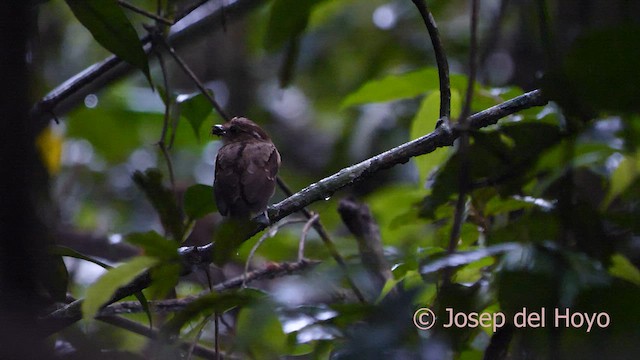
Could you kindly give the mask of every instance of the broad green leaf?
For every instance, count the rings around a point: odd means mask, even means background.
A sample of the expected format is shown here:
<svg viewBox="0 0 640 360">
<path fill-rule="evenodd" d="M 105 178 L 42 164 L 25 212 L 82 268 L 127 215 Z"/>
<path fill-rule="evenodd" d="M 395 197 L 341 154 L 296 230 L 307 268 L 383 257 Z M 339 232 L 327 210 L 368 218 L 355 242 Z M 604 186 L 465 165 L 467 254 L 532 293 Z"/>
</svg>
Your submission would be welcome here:
<svg viewBox="0 0 640 360">
<path fill-rule="evenodd" d="M 197 139 L 199 140 L 199 131 L 202 124 L 209 114 L 211 114 L 212 109 L 212 105 L 204 94 L 200 93 L 195 93 L 187 96 L 178 96 L 178 102 L 180 110 L 180 114 L 186 118 L 191 126 Z"/>
<path fill-rule="evenodd" d="M 288 41 L 293 37 L 297 36 L 303 32 L 307 25 L 312 8 L 325 0 L 307 0 L 303 1 L 297 0 L 275 0 L 271 8 L 266 32 L 265 45 L 266 49 L 272 51 L 277 49 Z"/>
<path fill-rule="evenodd" d="M 125 61 L 140 69 L 151 83 L 147 58 L 137 34 L 133 26 L 115 0 L 65 0 L 78 20 L 88 29 L 96 41 L 108 50 Z"/>
<path fill-rule="evenodd" d="M 217 208 L 214 200 L 213 187 L 211 186 L 201 184 L 197 184 L 189 187 L 186 191 L 184 197 L 184 210 L 186 215 L 191 219 L 197 219 L 202 217 L 217 210 Z"/>
<path fill-rule="evenodd" d="M 151 203 L 158 214 L 165 230 L 175 241 L 180 242 L 184 234 L 184 226 L 182 220 L 182 214 L 176 203 L 173 193 L 162 184 L 162 173 L 156 168 L 149 168 L 143 173 L 137 170 L 133 175 L 133 180 L 140 189 L 143 190 L 147 198 Z"/>
<path fill-rule="evenodd" d="M 248 239 L 248 236 L 252 231 L 255 225 L 247 220 L 242 220 L 228 219 L 217 228 L 214 236 L 215 240 L 215 246 L 213 254 L 213 262 L 218 265 L 222 265 L 228 262 L 232 256 L 236 253 L 241 244 Z"/>
<path fill-rule="evenodd" d="M 85 298 L 82 304 L 82 311 L 84 320 L 92 319 L 100 309 L 104 305 L 112 298 L 116 290 L 134 280 L 137 276 L 141 275 L 144 271 L 157 264 L 159 260 L 157 258 L 145 256 L 141 256 L 110 270 L 101 277 L 92 285 L 87 289 Z"/>
<path fill-rule="evenodd" d="M 416 139 L 433 131 L 439 118 L 440 98 L 440 92 L 436 90 L 432 92 L 424 98 L 418 111 L 412 123 L 410 133 L 411 140 Z M 428 176 L 433 169 L 444 161 L 448 156 L 450 152 L 450 148 L 439 148 L 428 154 L 415 158 L 415 163 L 419 171 L 420 185 L 424 184 Z M 460 111 L 460 97 L 458 92 L 453 89 L 451 101 L 451 118 L 458 118 Z"/>
<path fill-rule="evenodd" d="M 286 352 L 286 337 L 283 331 L 282 325 L 273 309 L 274 304 L 263 302 L 254 306 L 246 307 L 239 312 L 237 321 L 236 336 L 236 346 L 249 353 L 256 353 L 260 354 L 266 358 L 272 358 L 278 355 Z"/>
<path fill-rule="evenodd" d="M 636 267 L 624 256 L 620 254 L 614 254 L 611 259 L 612 263 L 609 269 L 609 273 L 614 276 L 627 280 L 639 286 L 640 286 L 640 270 Z"/>
<path fill-rule="evenodd" d="M 174 289 L 178 283 L 182 267 L 178 261 L 173 261 L 171 262 L 164 262 L 158 266 L 155 267 L 150 270 L 152 282 L 150 287 L 146 289 L 147 292 L 152 299 L 162 299 Z"/>
<path fill-rule="evenodd" d="M 178 258 L 178 251 L 177 253 L 178 246 L 176 242 L 165 238 L 154 231 L 150 231 L 143 233 L 134 233 L 130 234 L 126 237 L 126 241 L 143 249 L 145 255 L 155 257 L 161 260 L 174 260 Z"/>
<path fill-rule="evenodd" d="M 342 109 L 352 106 L 367 103 L 383 102 L 402 99 L 412 98 L 439 89 L 439 82 L 438 73 L 436 68 L 425 68 L 423 69 L 399 75 L 390 75 L 378 80 L 372 80 L 366 83 L 354 92 L 348 95 L 341 105 Z M 466 89 L 466 77 L 458 74 L 451 74 L 450 77 L 452 90 L 457 89 Z"/>
<path fill-rule="evenodd" d="M 602 208 L 606 209 L 611 202 L 628 188 L 640 174 L 640 151 L 630 156 L 625 156 L 619 164 L 611 176 L 611 185 L 608 193 L 602 204 Z"/>
</svg>

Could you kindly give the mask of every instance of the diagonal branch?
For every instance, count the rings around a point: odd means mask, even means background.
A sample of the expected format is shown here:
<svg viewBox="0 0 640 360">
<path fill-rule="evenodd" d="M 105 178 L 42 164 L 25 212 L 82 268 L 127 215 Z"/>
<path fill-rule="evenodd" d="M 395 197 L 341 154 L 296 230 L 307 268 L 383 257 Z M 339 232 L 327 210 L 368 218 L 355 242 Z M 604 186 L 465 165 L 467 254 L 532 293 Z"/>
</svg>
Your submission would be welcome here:
<svg viewBox="0 0 640 360">
<path fill-rule="evenodd" d="M 54 117 L 54 115 L 61 116 L 82 102 L 86 96 L 127 75 L 134 70 L 132 66 L 115 56 L 111 56 L 101 61 L 88 67 L 52 90 L 35 104 L 30 110 L 30 118 L 40 126 L 46 126 L 48 120 Z M 264 0 L 238 0 L 226 5 L 224 9 L 215 2 L 211 2 L 212 6 L 203 6 L 208 0 L 200 0 L 192 6 L 186 9 L 175 17 L 175 24 L 171 28 L 171 32 L 168 40 L 177 47 L 183 43 L 193 41 L 194 34 L 205 27 L 208 31 L 213 31 L 222 25 L 217 21 L 224 10 L 225 15 L 233 14 L 242 15 L 264 3 Z M 152 38 L 149 34 L 140 39 L 145 51 L 148 55 L 152 50 L 151 42 Z"/>
<path fill-rule="evenodd" d="M 305 188 L 275 205 L 269 210 L 269 217 L 271 221 L 276 221 L 314 202 L 319 201 L 331 196 L 338 190 L 374 174 L 381 170 L 409 161 L 413 157 L 430 153 L 440 147 L 451 146 L 454 140 L 460 136 L 459 132 L 455 130 L 451 132 L 439 127 L 436 130 L 415 140 L 405 143 L 392 149 L 344 169 Z M 533 107 L 545 105 L 547 101 L 539 89 L 532 91 L 468 117 L 469 128 L 478 129 L 495 123 L 500 119 L 519 111 Z"/>
</svg>

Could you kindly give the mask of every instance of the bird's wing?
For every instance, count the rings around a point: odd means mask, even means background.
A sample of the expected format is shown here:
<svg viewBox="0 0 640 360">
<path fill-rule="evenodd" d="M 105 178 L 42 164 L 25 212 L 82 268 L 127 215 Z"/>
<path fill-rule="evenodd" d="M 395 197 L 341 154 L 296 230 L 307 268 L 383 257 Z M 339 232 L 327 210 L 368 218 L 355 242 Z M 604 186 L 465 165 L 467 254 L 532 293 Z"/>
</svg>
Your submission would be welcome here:
<svg viewBox="0 0 640 360">
<path fill-rule="evenodd" d="M 228 144 L 218 152 L 216 159 L 214 186 L 214 192 L 218 209 L 222 215 L 227 216 L 231 207 L 242 199 L 240 184 L 241 172 L 236 164 L 238 153 L 242 151 L 243 147 L 237 146 L 240 144 Z"/>
<path fill-rule="evenodd" d="M 280 163 L 280 156 L 274 144 L 270 142 L 255 142 L 247 144 L 244 150 L 244 154 L 249 153 L 253 155 L 249 157 L 243 157 L 246 162 L 244 168 L 241 180 L 244 197 L 247 203 L 262 208 L 266 207 L 269 199 L 274 194 L 276 176 Z"/>
</svg>

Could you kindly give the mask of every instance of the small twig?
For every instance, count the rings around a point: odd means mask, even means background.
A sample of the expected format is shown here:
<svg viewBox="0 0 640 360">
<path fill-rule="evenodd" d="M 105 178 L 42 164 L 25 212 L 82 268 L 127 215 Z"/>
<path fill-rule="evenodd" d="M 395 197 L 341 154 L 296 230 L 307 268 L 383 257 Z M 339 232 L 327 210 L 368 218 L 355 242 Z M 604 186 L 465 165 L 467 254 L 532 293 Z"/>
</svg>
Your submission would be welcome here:
<svg viewBox="0 0 640 360">
<path fill-rule="evenodd" d="M 203 319 L 203 323 L 201 328 L 199 330 L 191 343 L 191 345 L 187 353 L 186 360 L 190 360 L 191 359 L 193 354 L 195 354 L 195 348 L 197 347 L 201 337 L 203 333 L 204 327 L 205 327 L 207 322 L 209 322 L 212 315 L 209 315 Z M 214 352 L 216 360 L 220 356 L 219 352 L 219 348 L 216 346 Z M 217 337 L 216 337 L 215 341 L 217 345 Z M 217 312 L 215 316 L 217 317 Z"/>
<path fill-rule="evenodd" d="M 458 123 L 461 124 L 466 124 L 468 116 L 470 115 L 476 79 L 478 61 L 477 60 L 478 36 L 478 19 L 479 7 L 478 0 L 471 0 L 472 7 L 471 11 L 470 32 L 469 67 L 468 82 L 462 110 Z"/>
<path fill-rule="evenodd" d="M 246 284 L 263 279 L 272 279 L 300 272 L 320 263 L 320 261 L 303 259 L 302 261 L 292 262 L 273 263 L 261 269 L 256 270 L 243 274 L 216 285 L 212 288 L 216 292 L 221 292 L 239 288 Z M 199 298 L 199 296 L 188 296 L 180 299 L 171 299 L 155 301 L 149 301 L 150 308 L 156 313 L 161 314 L 181 311 L 191 303 Z M 108 306 L 99 311 L 99 316 L 111 316 L 121 314 L 139 313 L 145 311 L 138 301 L 123 301 Z M 207 292 L 200 295 L 205 295 L 210 292 Z"/>
<path fill-rule="evenodd" d="M 161 36 L 157 36 L 158 42 L 168 51 L 183 70 L 192 80 L 196 85 L 201 92 L 210 102 L 214 108 L 218 113 L 225 121 L 229 121 L 230 118 L 224 111 L 211 94 L 204 86 L 203 84 L 195 74 L 183 60 L 175 51 L 169 44 L 165 38 Z"/>
<path fill-rule="evenodd" d="M 170 119 L 170 114 L 173 103 L 173 99 L 170 88 L 164 59 L 160 52 L 156 51 L 163 78 L 166 99 L 165 100 L 165 110 L 163 120 L 163 126 L 159 142 L 157 143 L 166 161 L 172 190 L 175 194 L 175 179 L 171 157 L 165 142 Z"/>
<path fill-rule="evenodd" d="M 81 103 L 85 96 L 110 83 L 130 73 L 135 68 L 116 56 L 112 55 L 99 62 L 89 66 L 53 89 L 39 100 L 30 110 L 30 118 L 38 126 L 43 127 L 47 125 L 51 114 L 54 110 L 58 116 L 62 116 L 74 107 Z M 199 0 L 174 17 L 176 24 L 181 20 L 187 22 L 193 18 L 191 23 L 172 32 L 170 36 L 172 43 L 192 41 L 194 36 L 201 36 L 195 33 L 206 25 L 208 31 L 214 31 L 220 24 L 215 22 L 211 23 L 211 19 L 216 17 L 222 10 L 217 8 L 211 10 L 205 15 L 186 17 L 209 0 Z M 228 13 L 232 12 L 237 15 L 244 14 L 266 2 L 265 0 L 236 0 L 225 7 L 224 11 Z M 146 53 L 151 53 L 151 36 L 147 35 L 140 39 Z"/>
<path fill-rule="evenodd" d="M 412 1 L 418 9 L 427 28 L 434 50 L 439 76 L 440 98 L 440 119 L 446 122 L 450 119 L 451 105 L 451 95 L 448 62 L 444 48 L 440 39 L 439 33 L 437 25 L 424 0 L 412 0 Z"/>
<path fill-rule="evenodd" d="M 160 22 L 166 25 L 170 26 L 174 25 L 174 22 L 160 16 L 147 11 L 143 9 L 139 8 L 134 5 L 127 2 L 123 0 L 117 0 L 118 4 L 125 8 L 144 16 Z"/>
<path fill-rule="evenodd" d="M 129 331 L 146 337 L 150 339 L 159 339 L 159 332 L 151 329 L 137 322 L 118 316 L 101 316 L 96 319 L 109 324 Z M 201 357 L 208 358 L 213 358 L 220 355 L 216 351 L 200 345 L 196 343 L 191 344 L 184 342 L 179 342 L 179 347 Z"/>
<path fill-rule="evenodd" d="M 467 153 L 469 145 L 468 118 L 470 114 L 474 91 L 477 63 L 476 57 L 477 39 L 478 0 L 471 0 L 472 5 L 470 26 L 471 40 L 469 58 L 469 70 L 468 83 L 464 101 L 463 109 L 457 125 L 460 131 L 460 138 L 458 152 L 459 161 L 458 188 L 458 196 L 455 207 L 454 216 L 447 252 L 449 254 L 455 252 L 463 223 L 469 184 L 469 158 Z M 451 271 L 448 268 L 443 274 L 445 284 L 450 282 Z"/>
<path fill-rule="evenodd" d="M 298 223 L 305 222 L 305 220 L 299 219 L 291 219 L 293 220 L 288 220 L 277 223 L 271 226 L 260 238 L 252 248 L 248 256 L 246 261 L 243 276 L 246 277 L 249 272 L 249 267 L 252 260 L 257 250 L 267 238 L 273 237 L 278 232 L 280 228 L 288 225 Z M 243 283 L 243 287 L 247 284 Z"/>
<path fill-rule="evenodd" d="M 550 66 L 551 68 L 556 63 L 555 58 L 556 51 L 555 42 L 550 22 L 547 5 L 545 0 L 536 0 L 535 3 L 538 14 L 539 23 L 540 29 L 540 34 L 544 48 L 546 65 L 547 71 Z"/>
<path fill-rule="evenodd" d="M 331 255 L 341 268 L 348 283 L 354 293 L 360 302 L 364 303 L 366 302 L 364 296 L 349 275 L 348 268 L 344 259 L 337 250 L 334 242 L 324 228 L 319 219 L 312 223 L 314 228 L 320 237 Z M 289 198 L 294 194 L 280 177 L 276 177 L 278 185 Z M 302 212 L 307 219 L 311 219 L 313 215 L 311 212 L 304 207 L 303 207 L 297 211 Z"/>
<path fill-rule="evenodd" d="M 300 239 L 299 244 L 298 252 L 298 256 L 297 260 L 301 262 L 304 258 L 304 247 L 307 235 L 312 225 L 319 219 L 319 215 L 316 213 L 307 221 L 303 228 Z"/>
</svg>

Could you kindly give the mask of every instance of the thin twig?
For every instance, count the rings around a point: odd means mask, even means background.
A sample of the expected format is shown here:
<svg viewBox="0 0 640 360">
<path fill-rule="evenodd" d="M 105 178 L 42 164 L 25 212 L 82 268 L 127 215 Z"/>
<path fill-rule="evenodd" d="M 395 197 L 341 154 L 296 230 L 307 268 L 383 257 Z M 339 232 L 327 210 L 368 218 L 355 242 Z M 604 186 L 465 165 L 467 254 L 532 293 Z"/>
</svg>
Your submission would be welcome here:
<svg viewBox="0 0 640 360">
<path fill-rule="evenodd" d="M 112 55 L 105 59 L 86 68 L 53 89 L 39 100 L 30 110 L 30 118 L 39 126 L 43 127 L 47 125 L 52 113 L 61 116 L 82 102 L 85 96 L 130 73 L 135 68 L 116 56 Z M 215 30 L 221 24 L 211 19 L 216 19 L 222 10 L 218 8 L 212 9 L 209 14 L 194 16 L 186 17 L 209 0 L 200 0 L 176 15 L 174 29 L 171 33 L 170 38 L 171 43 L 175 44 L 179 42 L 192 41 L 198 30 L 206 26 L 208 32 Z M 236 0 L 226 6 L 224 10 L 227 14 L 232 12 L 238 15 L 243 14 L 266 2 L 265 0 Z M 150 53 L 152 49 L 150 45 L 152 38 L 149 34 L 139 39 L 146 53 Z M 188 22 L 193 18 L 190 24 L 184 26 L 183 22 Z"/>
<path fill-rule="evenodd" d="M 297 260 L 301 262 L 304 258 L 304 246 L 306 238 L 311 227 L 319 218 L 319 215 L 316 213 L 307 221 L 303 228 L 300 239 L 299 244 L 298 252 L 298 256 Z"/>
<path fill-rule="evenodd" d="M 164 46 L 167 51 L 171 54 L 174 59 L 183 70 L 192 80 L 196 85 L 201 92 L 210 102 L 214 108 L 218 113 L 225 121 L 229 121 L 230 118 L 224 111 L 211 94 L 204 86 L 204 85 L 195 74 L 183 60 L 175 51 L 170 45 L 164 37 L 159 36 L 155 38 L 157 38 L 159 43 Z"/>
<path fill-rule="evenodd" d="M 305 222 L 305 220 L 299 219 L 293 219 L 280 222 L 273 225 L 265 232 L 251 249 L 249 254 L 245 263 L 244 273 L 243 274 L 245 278 L 249 272 L 249 267 L 252 260 L 257 250 L 267 238 L 270 238 L 276 235 L 280 228 L 292 224 Z M 247 284 L 243 284 L 243 288 L 244 286 Z"/>
<path fill-rule="evenodd" d="M 125 8 L 137 13 L 162 23 L 165 25 L 171 26 L 174 25 L 174 22 L 160 16 L 147 11 L 127 2 L 123 0 L 117 0 L 118 4 Z"/>
<path fill-rule="evenodd" d="M 165 100 L 165 108 L 162 131 L 158 145 L 162 152 L 167 164 L 172 190 L 175 194 L 175 179 L 171 157 L 166 146 L 166 136 L 170 119 L 170 115 L 173 103 L 173 99 L 170 88 L 166 66 L 163 56 L 157 51 L 157 56 L 163 78 L 166 99 Z"/>
<path fill-rule="evenodd" d="M 458 156 L 460 160 L 459 166 L 458 183 L 458 197 L 456 203 L 453 222 L 447 252 L 449 255 L 455 252 L 463 223 L 469 184 L 469 159 L 468 155 L 469 139 L 468 124 L 467 119 L 471 111 L 475 82 L 477 63 L 476 55 L 477 45 L 478 0 L 471 0 L 472 7 L 470 17 L 470 27 L 471 39 L 469 57 L 469 68 L 468 83 L 464 101 L 463 109 L 457 125 L 460 129 L 460 138 L 458 152 Z M 452 272 L 448 270 L 444 272 L 444 283 L 448 283 Z"/>
<path fill-rule="evenodd" d="M 445 121 L 446 124 L 450 118 L 451 106 L 451 95 L 448 62 L 444 48 L 440 39 L 439 33 L 437 25 L 424 0 L 412 0 L 412 1 L 418 9 L 427 28 L 434 50 L 439 76 L 440 98 L 440 119 Z"/>
<path fill-rule="evenodd" d="M 302 261 L 292 262 L 273 263 L 263 268 L 249 272 L 246 276 L 243 274 L 218 284 L 214 286 L 214 291 L 221 292 L 239 288 L 242 287 L 244 282 L 249 283 L 263 279 L 272 279 L 300 272 L 321 263 L 319 261 L 303 259 Z M 154 312 L 162 314 L 181 311 L 187 306 L 200 297 L 211 293 L 207 292 L 196 296 L 189 296 L 178 299 L 172 299 L 153 301 L 149 301 L 149 305 Z M 99 311 L 99 316 L 111 316 L 121 314 L 141 313 L 145 311 L 138 301 L 123 301 L 108 306 Z M 60 316 L 68 316 L 68 314 L 60 314 Z"/>
<path fill-rule="evenodd" d="M 118 316 L 102 316 L 97 318 L 98 320 L 146 337 L 150 339 L 159 339 L 159 332 L 134 321 Z M 201 357 L 208 358 L 213 358 L 219 355 L 216 351 L 200 345 L 198 344 L 191 344 L 180 341 L 179 347 Z"/>
<path fill-rule="evenodd" d="M 320 220 L 319 219 L 312 223 L 314 228 L 322 240 L 325 246 L 338 265 L 340 266 L 349 285 L 355 295 L 361 303 L 365 303 L 366 301 L 364 296 L 351 278 L 349 274 L 348 268 L 344 259 L 340 254 L 337 249 L 334 242 L 324 228 Z M 279 177 L 276 178 L 278 185 L 289 198 L 293 193 L 284 181 Z M 297 211 L 302 212 L 307 219 L 311 219 L 314 215 L 305 207 L 303 207 Z"/>
<path fill-rule="evenodd" d="M 472 8 L 471 10 L 470 33 L 469 66 L 468 83 L 466 91 L 462 111 L 458 123 L 461 124 L 466 124 L 467 117 L 470 115 L 476 79 L 478 62 L 477 58 L 478 38 L 478 19 L 479 7 L 478 0 L 471 0 Z"/>
<path fill-rule="evenodd" d="M 191 343 L 191 345 L 187 353 L 186 360 L 190 360 L 193 354 L 195 354 L 195 350 L 198 345 L 198 344 L 203 333 L 204 328 L 206 325 L 206 323 L 210 321 L 211 316 L 213 316 L 213 314 L 208 316 L 201 322 L 203 322 L 202 326 L 199 330 Z M 214 355 L 216 359 L 220 357 L 219 351 L 219 347 L 218 349 L 217 345 L 214 351 Z M 217 337 L 216 339 L 216 346 L 217 344 Z M 217 316 L 217 312 L 216 315 L 214 316 Z"/>
</svg>

